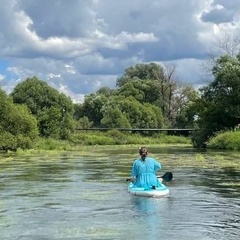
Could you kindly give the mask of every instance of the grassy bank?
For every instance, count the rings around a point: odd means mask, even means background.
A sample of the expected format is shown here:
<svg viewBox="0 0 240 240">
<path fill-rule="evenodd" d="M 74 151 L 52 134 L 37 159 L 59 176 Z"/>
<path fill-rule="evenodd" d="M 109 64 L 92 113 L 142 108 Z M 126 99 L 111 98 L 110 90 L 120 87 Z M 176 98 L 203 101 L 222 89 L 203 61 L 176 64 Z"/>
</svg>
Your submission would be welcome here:
<svg viewBox="0 0 240 240">
<path fill-rule="evenodd" d="M 144 136 L 137 134 L 133 134 L 125 133 L 113 130 L 106 132 L 83 132 L 73 135 L 70 141 L 63 141 L 51 139 L 41 139 L 35 144 L 34 149 L 39 150 L 71 150 L 83 146 L 109 145 L 150 145 L 161 144 L 159 145 L 168 144 L 182 144 L 191 145 L 191 139 L 181 136 L 171 136 L 160 134 L 156 134 L 152 136 Z"/>
<path fill-rule="evenodd" d="M 34 146 L 34 150 L 70 150 L 75 149 L 81 146 L 112 145 L 176 145 L 187 145 L 192 146 L 191 138 L 182 136 L 176 136 L 161 134 L 154 134 L 151 136 L 136 134 L 132 134 L 115 130 L 111 130 L 106 132 L 97 131 L 89 132 L 90 131 L 85 132 L 77 133 L 71 136 L 71 139 L 67 141 L 51 139 L 39 139 Z M 210 139 L 207 145 L 207 149 L 214 149 L 235 150 L 240 151 L 240 131 L 228 132 L 220 133 L 214 137 Z"/>
<path fill-rule="evenodd" d="M 173 146 L 180 145 L 184 146 L 192 147 L 191 137 L 178 136 L 174 136 L 161 134 L 155 134 L 151 136 L 136 134 L 132 134 L 115 130 L 104 132 L 97 131 L 89 132 L 90 131 L 73 134 L 69 140 L 59 140 L 48 138 L 40 138 L 34 144 L 32 149 L 28 150 L 21 151 L 19 148 L 17 152 L 22 153 L 28 151 L 40 151 L 44 150 L 49 151 L 66 151 L 77 150 L 85 146 L 113 146 L 136 145 L 142 146 L 145 145 L 147 146 L 152 145 L 158 145 L 165 146 L 163 145 Z M 240 151 L 240 131 L 236 131 L 234 132 L 229 132 L 219 133 L 217 136 L 210 139 L 207 145 L 207 149 L 214 149 L 235 150 Z"/>
</svg>

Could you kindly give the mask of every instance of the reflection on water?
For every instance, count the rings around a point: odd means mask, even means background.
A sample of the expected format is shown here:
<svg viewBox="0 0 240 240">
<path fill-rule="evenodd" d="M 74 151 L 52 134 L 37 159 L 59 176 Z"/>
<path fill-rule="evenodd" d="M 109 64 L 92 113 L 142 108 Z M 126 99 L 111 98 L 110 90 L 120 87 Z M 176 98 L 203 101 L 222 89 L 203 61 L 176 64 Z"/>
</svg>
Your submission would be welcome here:
<svg viewBox="0 0 240 240">
<path fill-rule="evenodd" d="M 136 197 L 132 199 L 132 203 L 134 207 L 135 215 L 136 213 L 135 218 L 138 219 L 139 225 L 145 227 L 141 227 L 139 232 L 139 229 L 135 229 L 141 234 L 139 234 L 139 238 L 143 238 L 143 236 L 148 236 L 148 239 L 157 239 L 161 237 L 161 227 L 162 229 L 163 225 L 161 222 L 161 208 L 162 204 L 158 201 L 159 199 L 137 197 Z"/>
<path fill-rule="evenodd" d="M 113 151 L 107 150 L 97 154 L 93 157 L 80 154 L 59 156 L 54 159 L 47 159 L 40 156 L 34 156 L 22 159 L 13 156 L 10 160 L 0 163 L 0 240 L 25 239 L 125 239 L 145 239 L 186 240 L 191 239 L 206 240 L 237 239 L 240 234 L 240 207 L 239 170 L 232 168 L 213 169 L 197 168 L 177 168 L 174 164 L 174 180 L 167 184 L 170 190 L 170 197 L 157 199 L 153 198 L 136 197 L 128 194 L 125 179 L 129 174 L 132 162 L 133 156 L 133 151 Z M 175 150 L 179 153 L 174 157 L 180 159 L 182 150 Z M 165 165 L 165 169 L 171 170 L 171 165 Z M 188 149 L 187 154 L 196 154 Z M 164 158 L 169 155 L 164 149 Z M 159 150 L 160 159 L 163 151 Z"/>
</svg>

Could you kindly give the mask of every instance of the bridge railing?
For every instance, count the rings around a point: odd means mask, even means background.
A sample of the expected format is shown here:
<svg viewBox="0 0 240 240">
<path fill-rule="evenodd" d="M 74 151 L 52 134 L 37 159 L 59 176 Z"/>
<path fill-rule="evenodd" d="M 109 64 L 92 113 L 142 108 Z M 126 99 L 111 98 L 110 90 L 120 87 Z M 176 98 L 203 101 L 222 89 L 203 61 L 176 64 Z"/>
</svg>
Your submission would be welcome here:
<svg viewBox="0 0 240 240">
<path fill-rule="evenodd" d="M 112 130 L 125 131 L 129 131 L 134 133 L 139 132 L 165 132 L 169 135 L 183 135 L 187 136 L 196 129 L 187 128 L 189 129 L 178 129 L 172 128 L 168 129 L 150 128 L 77 128 L 74 130 L 79 131 L 107 131 Z"/>
</svg>

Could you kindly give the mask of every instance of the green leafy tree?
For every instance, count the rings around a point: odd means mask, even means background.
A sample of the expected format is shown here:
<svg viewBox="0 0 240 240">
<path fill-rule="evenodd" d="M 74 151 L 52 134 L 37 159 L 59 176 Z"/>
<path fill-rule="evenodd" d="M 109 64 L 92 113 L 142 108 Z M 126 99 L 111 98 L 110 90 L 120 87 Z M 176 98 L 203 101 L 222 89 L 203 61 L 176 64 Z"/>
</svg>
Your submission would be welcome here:
<svg viewBox="0 0 240 240">
<path fill-rule="evenodd" d="M 119 108 L 120 107 L 116 107 L 114 108 L 107 108 L 104 113 L 104 116 L 101 121 L 101 125 L 104 127 L 113 128 L 130 128 L 131 126 L 126 116 Z"/>
<path fill-rule="evenodd" d="M 119 87 L 117 93 L 126 97 L 131 96 L 141 103 L 149 103 L 154 104 L 158 103 L 161 96 L 159 93 L 159 85 L 158 81 L 154 80 L 149 80 L 141 81 L 143 80 L 133 78 L 123 85 L 124 86 Z"/>
<path fill-rule="evenodd" d="M 77 123 L 77 128 L 86 128 L 84 129 L 91 128 L 93 126 L 93 122 L 89 121 L 89 118 L 85 116 L 84 116 L 78 120 Z"/>
<path fill-rule="evenodd" d="M 144 128 L 157 128 L 155 127 L 161 128 L 163 125 L 163 119 L 162 114 L 160 108 L 154 105 L 148 103 L 142 104 L 132 97 L 115 96 L 108 99 L 107 103 L 102 107 L 102 111 L 104 118 L 104 123 L 105 127 L 110 121 L 112 123 L 111 127 L 119 127 L 119 125 L 114 126 L 116 116 L 121 117 L 121 127 Z M 108 123 L 105 119 L 107 115 Z M 124 120 L 127 119 L 127 121 Z"/>
<path fill-rule="evenodd" d="M 196 114 L 194 102 L 200 97 L 198 92 L 191 86 L 185 86 L 178 92 L 180 93 L 176 96 L 176 100 L 174 105 L 172 106 L 176 109 L 174 111 L 176 114 L 174 127 L 179 128 L 197 128 L 196 118 Z"/>
<path fill-rule="evenodd" d="M 81 103 L 75 103 L 73 104 L 74 108 L 74 119 L 77 121 L 84 116 L 83 109 L 83 104 Z"/>
<path fill-rule="evenodd" d="M 92 94 L 85 96 L 84 102 L 81 107 L 81 114 L 79 114 L 79 116 L 80 118 L 85 116 L 88 117 L 89 121 L 92 122 L 93 122 L 93 126 L 98 127 L 101 125 L 101 121 L 103 117 L 102 109 L 103 105 L 107 102 L 108 97 L 102 94 L 92 93 Z"/>
<path fill-rule="evenodd" d="M 0 150 L 16 150 L 19 148 L 23 149 L 32 147 L 33 142 L 37 139 L 38 135 L 38 131 L 36 118 L 31 115 L 27 107 L 22 105 L 15 105 L 5 92 L 0 89 Z"/>
<path fill-rule="evenodd" d="M 154 105 L 147 103 L 143 105 L 150 111 L 152 116 L 151 118 L 155 120 L 150 122 L 152 125 L 147 126 L 150 128 L 164 128 L 166 127 L 165 122 L 165 120 L 162 114 L 162 112 L 161 108 L 155 105 Z M 144 115 L 143 116 L 144 118 Z"/>
<path fill-rule="evenodd" d="M 102 125 L 104 123 L 105 128 L 107 126 L 106 123 L 107 123 L 105 119 L 107 116 L 108 122 L 112 122 L 111 127 L 122 127 L 127 128 L 131 127 L 135 127 L 137 120 L 141 114 L 140 110 L 139 112 L 139 106 L 141 104 L 132 97 L 125 98 L 124 96 L 112 96 L 112 97 L 108 99 L 108 100 L 102 108 L 102 112 L 104 121 L 102 121 Z M 121 118 L 120 119 L 118 123 L 115 119 L 117 115 Z M 112 124 L 114 123 L 118 124 L 115 126 Z M 136 103 L 139 104 L 137 107 Z M 112 110 L 117 110 L 115 111 Z"/>
<path fill-rule="evenodd" d="M 52 107 L 44 109 L 38 114 L 38 123 L 41 127 L 40 129 L 40 133 L 42 136 L 49 137 L 57 139 L 60 139 L 61 137 L 61 127 L 63 119 L 62 114 L 60 109 L 53 106 Z"/>
<path fill-rule="evenodd" d="M 104 86 L 106 87 L 101 87 L 101 88 L 97 90 L 96 94 L 100 94 L 105 96 L 108 97 L 112 96 L 116 94 L 116 90 L 114 89 L 108 88 L 110 87 Z"/>
<path fill-rule="evenodd" d="M 196 109 L 196 113 L 198 116 L 198 125 L 201 130 L 198 132 L 198 136 L 195 136 L 193 139 L 195 146 L 205 146 L 209 138 L 219 131 L 232 129 L 236 127 L 240 122 L 240 55 L 233 57 L 228 55 L 224 55 L 219 58 L 213 68 L 213 72 L 214 80 L 205 86 L 201 89 L 201 98 L 196 101 L 195 105 Z"/>
<path fill-rule="evenodd" d="M 69 138 L 70 133 L 74 131 L 75 127 L 73 117 L 74 109 L 73 104 L 70 98 L 59 92 L 55 89 L 51 87 L 44 81 L 40 80 L 36 77 L 28 78 L 24 81 L 20 83 L 16 86 L 11 94 L 14 102 L 20 104 L 25 104 L 30 110 L 33 115 L 35 115 L 38 121 L 38 124 L 40 135 L 46 137 L 53 137 L 58 138 L 65 139 Z"/>
<path fill-rule="evenodd" d="M 138 64 L 134 66 L 127 68 L 124 73 L 123 76 L 117 79 L 118 94 L 125 96 L 132 96 L 138 101 L 142 103 L 150 103 L 155 105 L 161 108 L 161 111 L 166 123 L 167 123 L 168 127 L 173 127 L 176 123 L 176 118 L 182 105 L 184 105 L 189 101 L 187 98 L 188 94 L 185 94 L 186 88 L 181 86 L 177 81 L 176 72 L 176 68 L 173 66 L 167 66 L 163 67 L 159 65 L 154 63 L 148 64 Z"/>
<path fill-rule="evenodd" d="M 128 81 L 133 79 L 136 80 L 140 79 L 141 80 L 150 80 L 148 79 L 157 80 L 164 79 L 164 69 L 160 65 L 153 63 L 149 63 L 151 64 L 137 64 L 126 69 L 123 76 L 117 79 L 116 85 L 119 87 L 120 87 L 127 83 Z"/>
<path fill-rule="evenodd" d="M 119 96 L 119 97 L 114 99 L 117 103 L 118 101 L 119 107 L 124 114 L 125 114 L 132 128 L 138 128 L 141 121 L 142 115 L 142 107 L 143 105 L 133 97 L 132 96 L 128 97 Z"/>
</svg>

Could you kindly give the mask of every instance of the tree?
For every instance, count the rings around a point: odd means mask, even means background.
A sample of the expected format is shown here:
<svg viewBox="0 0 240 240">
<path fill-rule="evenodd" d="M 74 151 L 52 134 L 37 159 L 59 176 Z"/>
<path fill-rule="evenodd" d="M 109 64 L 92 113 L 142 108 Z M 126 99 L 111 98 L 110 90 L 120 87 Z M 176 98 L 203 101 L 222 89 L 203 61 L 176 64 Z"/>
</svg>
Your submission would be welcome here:
<svg viewBox="0 0 240 240">
<path fill-rule="evenodd" d="M 32 116 L 26 106 L 14 104 L 6 93 L 0 89 L 0 137 L 1 135 L 0 142 L 0 150 L 16 150 L 19 148 L 25 149 L 26 148 L 30 148 L 38 136 L 38 131 L 36 117 Z"/>
<path fill-rule="evenodd" d="M 92 122 L 93 122 L 93 126 L 98 127 L 101 125 L 101 120 L 103 117 L 102 109 L 103 105 L 107 102 L 108 97 L 107 97 L 103 94 L 92 93 L 86 96 L 85 97 L 84 102 L 81 107 L 81 113 L 79 116 L 80 118 L 85 116 L 88 117 L 89 121 Z"/>
<path fill-rule="evenodd" d="M 78 119 L 77 124 L 77 128 L 86 128 L 84 129 L 92 127 L 93 123 L 94 122 L 90 122 L 88 117 L 84 116 L 83 117 Z"/>
<path fill-rule="evenodd" d="M 33 115 L 35 115 L 38 121 L 38 125 L 41 136 L 48 137 L 53 137 L 58 138 L 65 139 L 69 138 L 69 134 L 74 131 L 75 127 L 74 125 L 73 114 L 74 109 L 73 104 L 70 98 L 59 92 L 55 89 L 51 87 L 44 81 L 40 80 L 36 77 L 28 78 L 24 81 L 20 83 L 16 86 L 11 94 L 13 99 L 14 103 L 21 104 L 25 104 L 29 109 Z"/>
<path fill-rule="evenodd" d="M 109 97 L 115 95 L 116 91 L 115 89 L 112 89 L 106 86 L 105 87 L 101 87 L 101 88 L 97 90 L 96 94 L 101 94 L 107 97 Z"/>
<path fill-rule="evenodd" d="M 116 108 L 109 108 L 105 110 L 104 115 L 104 116 L 101 121 L 101 125 L 104 127 L 113 128 L 130 128 L 131 126 L 126 116 L 127 115 L 124 115 L 118 107 L 114 107 Z"/>
<path fill-rule="evenodd" d="M 165 120 L 162 113 L 161 108 L 158 107 L 158 106 L 147 103 L 143 105 L 145 106 L 145 107 L 151 111 L 151 112 L 154 116 L 152 118 L 156 119 L 156 122 L 151 122 L 155 125 L 150 125 L 149 128 L 165 128 L 166 126 Z"/>
<path fill-rule="evenodd" d="M 132 97 L 115 96 L 110 98 L 102 108 L 102 112 L 103 116 L 105 122 L 101 121 L 107 128 L 107 123 L 111 123 L 111 127 L 120 127 L 120 122 L 122 127 L 126 128 L 130 127 L 135 128 L 161 128 L 163 125 L 163 119 L 160 107 L 158 107 L 148 103 L 142 104 Z M 115 119 L 117 116 L 122 119 L 118 121 Z M 107 116 L 108 121 L 105 120 L 106 116 Z"/>
<path fill-rule="evenodd" d="M 191 86 L 183 86 L 179 91 L 179 92 L 176 96 L 175 105 L 174 103 L 173 108 L 176 110 L 172 111 L 176 113 L 175 120 L 176 121 L 174 125 L 173 126 L 177 128 L 195 128 L 197 127 L 196 120 L 196 116 L 194 102 L 200 97 L 198 92 Z"/>
<path fill-rule="evenodd" d="M 128 96 L 132 95 L 135 99 L 142 103 L 150 103 L 160 107 L 164 118 L 166 119 L 165 122 L 167 122 L 169 127 L 174 126 L 176 117 L 179 109 L 181 107 L 178 103 L 179 95 L 183 94 L 181 85 L 177 82 L 176 71 L 176 66 L 169 66 L 163 67 L 159 65 L 154 63 L 149 64 L 138 64 L 132 67 L 126 68 L 124 75 L 117 80 L 118 93 L 121 95 Z M 187 101 L 186 97 L 181 99 L 183 99 Z"/>
<path fill-rule="evenodd" d="M 118 78 L 116 83 L 117 87 L 121 87 L 122 86 L 130 80 L 133 79 L 149 80 L 150 79 L 154 80 L 164 79 L 164 68 L 159 65 L 155 63 L 151 63 L 149 64 L 137 64 L 126 69 L 124 74 L 122 77 Z"/>
<path fill-rule="evenodd" d="M 240 41 L 239 37 L 236 37 L 228 33 L 224 33 L 221 37 L 215 39 L 215 40 L 212 44 L 212 49 L 208 52 L 208 56 L 206 60 L 202 64 L 203 71 L 207 78 L 206 82 L 210 82 L 214 79 L 211 78 L 213 77 L 212 72 L 213 67 L 217 64 L 217 62 L 221 56 L 229 56 L 234 58 L 235 57 L 240 53 Z"/>
<path fill-rule="evenodd" d="M 122 95 L 126 97 L 131 96 L 141 103 L 148 103 L 155 104 L 160 101 L 159 100 L 160 97 L 159 92 L 159 85 L 158 81 L 154 80 L 147 80 L 147 79 L 143 81 L 139 79 L 134 78 L 132 79 L 131 79 L 126 83 L 117 89 L 117 94 Z"/>
<path fill-rule="evenodd" d="M 226 55 L 219 57 L 212 71 L 213 72 L 214 80 L 206 86 L 200 89 L 202 94 L 200 99 L 195 102 L 196 112 L 197 117 L 198 115 L 198 124 L 200 129 L 199 134 L 201 138 L 197 137 L 193 138 L 194 142 L 196 146 L 205 146 L 209 138 L 219 131 L 232 129 L 236 127 L 240 122 L 240 59 L 240 55 L 233 57 L 229 55 Z"/>
</svg>

